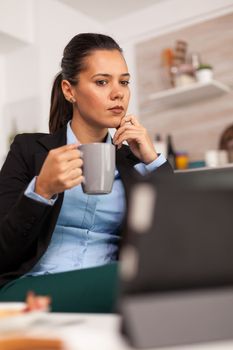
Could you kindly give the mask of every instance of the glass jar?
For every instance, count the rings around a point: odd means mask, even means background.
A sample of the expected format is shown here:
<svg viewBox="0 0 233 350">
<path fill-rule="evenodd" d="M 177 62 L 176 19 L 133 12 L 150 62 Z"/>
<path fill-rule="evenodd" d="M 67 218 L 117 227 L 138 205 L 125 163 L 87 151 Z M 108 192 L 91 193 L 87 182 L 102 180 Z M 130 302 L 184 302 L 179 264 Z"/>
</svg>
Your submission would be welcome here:
<svg viewBox="0 0 233 350">
<path fill-rule="evenodd" d="M 178 170 L 183 170 L 188 168 L 189 160 L 188 153 L 184 151 L 181 151 L 176 153 L 176 160 L 175 158 L 176 168 Z"/>
</svg>

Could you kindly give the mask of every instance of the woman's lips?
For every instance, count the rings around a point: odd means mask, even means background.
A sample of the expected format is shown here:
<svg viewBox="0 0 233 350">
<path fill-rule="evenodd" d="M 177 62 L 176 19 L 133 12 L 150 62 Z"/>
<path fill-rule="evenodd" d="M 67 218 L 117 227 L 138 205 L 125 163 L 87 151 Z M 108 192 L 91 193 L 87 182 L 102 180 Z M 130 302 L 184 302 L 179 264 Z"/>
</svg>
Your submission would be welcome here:
<svg viewBox="0 0 233 350">
<path fill-rule="evenodd" d="M 115 114 L 121 114 L 124 110 L 124 108 L 122 107 L 116 107 L 118 106 L 108 109 Z"/>
</svg>

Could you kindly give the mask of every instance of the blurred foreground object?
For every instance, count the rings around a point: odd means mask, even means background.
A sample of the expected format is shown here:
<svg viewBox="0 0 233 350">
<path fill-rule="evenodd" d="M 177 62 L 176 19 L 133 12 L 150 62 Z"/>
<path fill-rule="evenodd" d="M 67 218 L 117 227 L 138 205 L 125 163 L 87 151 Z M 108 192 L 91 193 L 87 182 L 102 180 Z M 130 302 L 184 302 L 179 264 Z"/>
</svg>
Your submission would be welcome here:
<svg viewBox="0 0 233 350">
<path fill-rule="evenodd" d="M 228 167 L 223 169 L 208 169 L 190 172 L 179 172 L 167 177 L 157 172 L 146 178 L 139 178 L 130 189 L 128 210 L 124 228 L 125 240 L 121 250 L 120 263 L 120 275 L 121 287 L 120 310 L 122 317 L 122 331 L 132 346 L 138 348 L 151 348 L 175 346 L 179 349 L 182 345 L 198 343 L 233 339 L 233 256 L 232 252 L 233 238 L 232 232 L 233 168 Z"/>
<path fill-rule="evenodd" d="M 49 332 L 49 336 L 40 334 L 38 335 L 29 332 L 34 330 L 32 329 L 41 316 L 47 312 L 51 303 L 51 298 L 47 296 L 39 296 L 30 290 L 27 294 L 25 303 L 8 302 L 2 303 L 2 308 L 0 307 L 0 350 L 60 350 L 64 349 L 62 339 L 57 338 L 56 334 L 51 336 Z"/>
<path fill-rule="evenodd" d="M 26 307 L 26 305 L 25 303 L 9 302 L 0 302 L 0 320 L 3 318 L 18 315 L 23 314 Z"/>
<path fill-rule="evenodd" d="M 26 301 L 26 308 L 24 311 L 24 312 L 31 311 L 49 311 L 50 306 L 51 302 L 51 298 L 48 296 L 37 296 L 33 291 L 29 291 L 27 294 Z"/>
<path fill-rule="evenodd" d="M 46 338 L 41 338 L 22 336 L 17 337 L 11 336 L 13 337 L 9 337 L 2 339 L 0 339 L 0 349 L 3 350 L 60 350 L 64 349 L 62 341 L 58 339 Z"/>
<path fill-rule="evenodd" d="M 23 315 L 24 313 L 28 313 L 37 311 L 42 312 L 46 312 L 50 310 L 51 300 L 52 299 L 48 296 L 40 296 L 36 295 L 33 291 L 29 291 L 27 294 L 25 303 L 18 303 L 6 302 L 2 304 L 5 304 L 1 307 L 0 305 L 0 319 L 6 317 L 11 317 L 19 315 Z"/>
</svg>

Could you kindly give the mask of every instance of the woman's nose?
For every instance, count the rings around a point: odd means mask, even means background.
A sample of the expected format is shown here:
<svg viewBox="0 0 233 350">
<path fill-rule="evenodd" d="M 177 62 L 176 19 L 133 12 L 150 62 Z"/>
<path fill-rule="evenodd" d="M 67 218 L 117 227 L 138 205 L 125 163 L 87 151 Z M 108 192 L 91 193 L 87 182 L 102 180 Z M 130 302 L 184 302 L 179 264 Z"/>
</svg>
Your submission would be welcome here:
<svg viewBox="0 0 233 350">
<path fill-rule="evenodd" d="M 119 88 L 117 89 L 113 89 L 111 92 L 110 98 L 113 100 L 120 99 L 122 99 L 124 96 L 124 92 Z"/>
</svg>

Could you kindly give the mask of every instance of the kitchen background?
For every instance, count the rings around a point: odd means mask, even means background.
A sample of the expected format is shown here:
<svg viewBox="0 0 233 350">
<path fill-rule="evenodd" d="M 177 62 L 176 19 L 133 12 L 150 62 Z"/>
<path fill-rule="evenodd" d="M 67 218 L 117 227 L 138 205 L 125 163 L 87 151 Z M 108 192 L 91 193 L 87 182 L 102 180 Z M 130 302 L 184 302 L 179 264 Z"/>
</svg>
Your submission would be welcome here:
<svg viewBox="0 0 233 350">
<path fill-rule="evenodd" d="M 188 101 L 185 91 L 195 85 L 195 81 L 177 81 L 180 85 L 187 88 L 181 93 L 176 95 L 174 102 L 169 96 L 163 101 L 156 100 L 156 94 L 151 101 L 148 97 L 155 93 L 171 87 L 169 76 L 166 73 L 161 54 L 166 47 L 174 47 L 177 39 L 182 39 L 187 45 L 186 61 L 188 62 L 197 57 L 201 62 L 210 64 L 213 68 L 213 78 L 221 83 L 225 84 L 226 88 L 233 88 L 233 14 L 229 14 L 210 20 L 190 26 L 188 26 L 183 29 L 142 42 L 136 45 L 136 58 L 137 66 L 139 107 L 141 119 L 146 127 L 150 130 L 152 134 L 159 132 L 164 138 L 167 133 L 172 134 L 174 145 L 179 150 L 186 150 L 190 156 L 190 160 L 199 160 L 204 158 L 205 151 L 209 149 L 218 149 L 220 136 L 227 127 L 233 123 L 233 94 L 224 90 L 214 91 L 212 95 L 208 88 L 202 90 L 201 94 L 197 95 L 198 90 L 192 91 L 192 95 Z M 186 74 L 182 73 L 183 78 Z M 187 65 L 183 66 L 185 70 Z"/>
<path fill-rule="evenodd" d="M 0 166 L 4 160 L 14 133 L 22 132 L 47 131 L 50 91 L 54 75 L 58 72 L 63 48 L 72 36 L 80 32 L 102 32 L 113 36 L 123 48 L 132 78 L 131 85 L 132 97 L 128 112 L 138 115 L 140 120 L 148 129 L 152 137 L 158 133 L 165 139 L 168 134 L 172 135 L 175 150 L 188 152 L 189 161 L 203 160 L 207 149 L 218 149 L 219 139 L 224 129 L 233 123 L 233 101 L 232 97 L 233 77 L 233 0 L 132 0 L 113 2 L 105 0 L 98 1 L 98 6 L 90 0 L 48 0 L 44 1 L 34 0 L 0 0 L 0 74 L 1 78 L 0 91 Z M 171 81 L 164 52 L 168 50 L 173 52 L 178 40 L 186 41 L 188 61 L 194 52 L 199 54 L 201 62 L 211 64 L 213 68 L 214 79 L 223 84 L 226 90 L 211 86 L 206 89 L 197 89 L 187 96 L 182 89 L 192 89 L 191 85 L 179 86 L 164 98 L 156 94 L 172 88 Z"/>
</svg>

